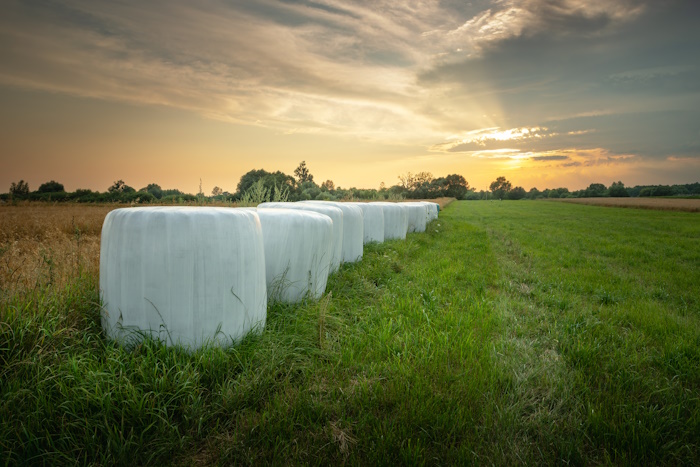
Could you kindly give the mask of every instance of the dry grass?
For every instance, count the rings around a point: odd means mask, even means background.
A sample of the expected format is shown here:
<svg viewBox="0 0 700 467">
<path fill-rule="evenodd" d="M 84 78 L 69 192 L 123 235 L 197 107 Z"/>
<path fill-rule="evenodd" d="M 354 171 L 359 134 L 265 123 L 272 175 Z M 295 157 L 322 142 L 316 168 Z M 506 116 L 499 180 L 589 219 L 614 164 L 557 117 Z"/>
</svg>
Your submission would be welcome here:
<svg viewBox="0 0 700 467">
<path fill-rule="evenodd" d="M 99 256 L 101 227 L 106 214 L 120 205 L 94 205 L 27 203 L 22 203 L 15 206 L 0 206 L 0 302 L 50 287 L 62 287 L 81 274 L 85 273 L 97 275 L 99 270 Z"/>
<path fill-rule="evenodd" d="M 553 199 L 550 201 L 557 201 L 581 204 L 614 207 L 646 209 L 694 212 L 700 212 L 700 199 L 661 198 L 655 198 L 641 197 L 639 198 L 575 198 Z"/>
<path fill-rule="evenodd" d="M 455 198 L 451 197 L 442 197 L 440 198 L 431 199 L 409 200 L 406 201 L 422 201 L 433 202 L 439 204 L 441 210 L 454 201 L 455 201 Z"/>
</svg>

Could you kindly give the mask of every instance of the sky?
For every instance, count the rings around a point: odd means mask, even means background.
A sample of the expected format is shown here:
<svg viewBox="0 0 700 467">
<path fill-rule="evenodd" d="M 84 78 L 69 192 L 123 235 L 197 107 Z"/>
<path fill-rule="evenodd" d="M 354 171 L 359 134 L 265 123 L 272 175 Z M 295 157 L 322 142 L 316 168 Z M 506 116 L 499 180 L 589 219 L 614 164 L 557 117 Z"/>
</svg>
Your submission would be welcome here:
<svg viewBox="0 0 700 467">
<path fill-rule="evenodd" d="M 582 189 L 593 183 L 625 182 L 625 186 L 700 182 L 700 2 L 693 0 L 365 0 L 196 0 L 112 0 L 3 0 L 0 33 L 0 192 L 7 192 L 12 181 L 26 180 L 31 190 L 52 179 L 64 184 L 67 191 L 83 188 L 104 191 L 119 178 L 138 190 L 150 183 L 194 193 L 218 187 L 233 193 L 242 174 L 254 169 L 292 173 L 303 159 L 318 183 L 331 179 L 336 186 L 373 188 L 398 184 L 398 175 L 425 171 L 437 176 L 459 173 L 476 189 L 484 189 L 500 175 L 519 187 Z"/>
</svg>

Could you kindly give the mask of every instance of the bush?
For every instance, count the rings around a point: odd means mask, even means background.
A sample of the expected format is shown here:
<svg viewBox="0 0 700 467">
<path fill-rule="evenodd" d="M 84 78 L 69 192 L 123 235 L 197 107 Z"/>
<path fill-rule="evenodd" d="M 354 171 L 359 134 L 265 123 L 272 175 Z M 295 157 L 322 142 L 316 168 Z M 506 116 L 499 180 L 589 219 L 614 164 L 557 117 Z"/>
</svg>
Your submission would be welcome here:
<svg viewBox="0 0 700 467">
<path fill-rule="evenodd" d="M 520 186 L 517 186 L 508 192 L 506 196 L 508 200 L 519 200 L 525 198 L 527 194 L 524 188 Z"/>
<path fill-rule="evenodd" d="M 39 193 L 48 193 L 65 192 L 64 185 L 53 180 L 49 181 L 51 182 L 47 182 L 41 185 L 40 186 L 37 191 Z"/>
</svg>

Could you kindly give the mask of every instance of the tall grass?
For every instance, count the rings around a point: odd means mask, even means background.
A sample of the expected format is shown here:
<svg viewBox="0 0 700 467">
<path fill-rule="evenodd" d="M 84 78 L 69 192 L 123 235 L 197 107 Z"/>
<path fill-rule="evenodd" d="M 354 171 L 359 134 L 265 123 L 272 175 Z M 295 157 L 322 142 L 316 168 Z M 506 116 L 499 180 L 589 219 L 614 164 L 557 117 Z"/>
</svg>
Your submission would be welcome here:
<svg viewBox="0 0 700 467">
<path fill-rule="evenodd" d="M 263 463 L 442 464 L 697 464 L 700 460 L 700 326 L 699 227 L 693 214 L 628 210 L 538 202 L 460 202 L 451 204 L 423 234 L 409 234 L 407 239 L 366 246 L 363 262 L 345 265 L 330 278 L 325 297 L 296 305 L 272 304 L 264 332 L 227 348 L 207 347 L 191 354 L 150 339 L 128 348 L 106 341 L 100 328 L 96 273 L 86 270 L 59 283 L 44 284 L 34 292 L 9 296 L 0 309 L 0 459 L 9 464 L 259 464 Z"/>
</svg>

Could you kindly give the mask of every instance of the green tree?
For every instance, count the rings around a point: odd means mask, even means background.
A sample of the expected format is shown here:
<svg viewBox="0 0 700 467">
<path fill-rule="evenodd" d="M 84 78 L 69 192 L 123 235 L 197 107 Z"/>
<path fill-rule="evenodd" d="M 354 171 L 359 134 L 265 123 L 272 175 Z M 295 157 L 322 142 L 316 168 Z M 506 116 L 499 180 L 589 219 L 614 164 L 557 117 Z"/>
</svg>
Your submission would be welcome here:
<svg viewBox="0 0 700 467">
<path fill-rule="evenodd" d="M 221 187 L 215 186 L 212 190 L 212 196 L 217 197 L 215 196 L 219 196 L 223 194 L 223 191 Z"/>
<path fill-rule="evenodd" d="M 299 165 L 294 171 L 295 176 L 296 176 L 299 183 L 312 182 L 313 180 L 313 175 L 310 173 L 305 161 L 302 161 Z"/>
<path fill-rule="evenodd" d="M 672 186 L 664 185 L 658 185 L 660 186 L 656 186 L 654 191 L 653 196 L 671 196 L 673 195 L 673 191 L 671 187 Z"/>
<path fill-rule="evenodd" d="M 23 179 L 16 183 L 12 181 L 10 188 L 10 193 L 13 197 L 22 198 L 29 196 L 29 187 L 27 181 L 26 183 Z"/>
<path fill-rule="evenodd" d="M 303 182 L 299 185 L 300 195 L 300 199 L 305 200 L 314 200 L 321 192 L 321 188 L 312 181 L 307 181 Z"/>
<path fill-rule="evenodd" d="M 450 174 L 445 177 L 446 185 L 445 183 L 446 188 L 443 196 L 452 197 L 459 199 L 463 199 L 464 197 L 470 189 L 469 183 L 466 180 L 462 175 L 454 174 Z"/>
<path fill-rule="evenodd" d="M 507 196 L 507 199 L 514 200 L 519 200 L 525 198 L 527 194 L 524 188 L 520 186 L 517 186 L 509 191 L 506 196 Z"/>
<path fill-rule="evenodd" d="M 495 181 L 491 183 L 489 188 L 495 198 L 502 200 L 510 190 L 511 190 L 512 186 L 511 182 L 507 181 L 504 176 L 499 176 Z"/>
<path fill-rule="evenodd" d="M 48 193 L 65 192 L 64 185 L 53 180 L 49 181 L 51 182 L 47 182 L 40 185 L 37 191 L 39 193 Z"/>
<path fill-rule="evenodd" d="M 537 197 L 541 195 L 541 193 L 536 187 L 532 187 L 527 194 L 527 198 L 532 200 L 537 199 Z"/>
<path fill-rule="evenodd" d="M 430 192 L 435 190 L 430 188 L 430 184 L 434 182 L 434 178 L 432 173 L 423 171 L 416 174 L 408 172 L 404 175 L 399 175 L 400 185 L 403 188 L 408 192 L 409 197 L 414 198 L 426 198 Z"/>
<path fill-rule="evenodd" d="M 139 191 L 150 193 L 155 198 L 160 199 L 164 196 L 162 188 L 157 184 L 153 183 L 150 183 L 152 184 L 148 184 L 145 188 L 140 189 Z"/>
<path fill-rule="evenodd" d="M 118 180 L 113 183 L 108 189 L 109 193 L 117 194 L 126 193 L 131 193 L 136 191 L 135 189 L 125 184 L 124 180 Z"/>
<path fill-rule="evenodd" d="M 611 197 L 629 197 L 629 194 L 624 186 L 623 182 L 619 181 L 617 182 L 613 182 L 608 191 L 608 195 Z"/>
<path fill-rule="evenodd" d="M 262 169 L 252 170 L 242 176 L 237 186 L 237 192 L 235 196 L 239 198 L 251 188 L 259 180 L 263 180 L 263 185 L 268 191 L 268 193 L 274 193 L 276 189 L 281 193 L 286 192 L 293 199 L 297 199 L 296 181 L 292 176 L 285 174 L 281 171 L 277 171 L 273 173 L 268 172 Z"/>
<path fill-rule="evenodd" d="M 601 197 L 605 196 L 606 190 L 605 184 L 597 183 L 591 183 L 585 191 L 585 197 Z"/>
</svg>

